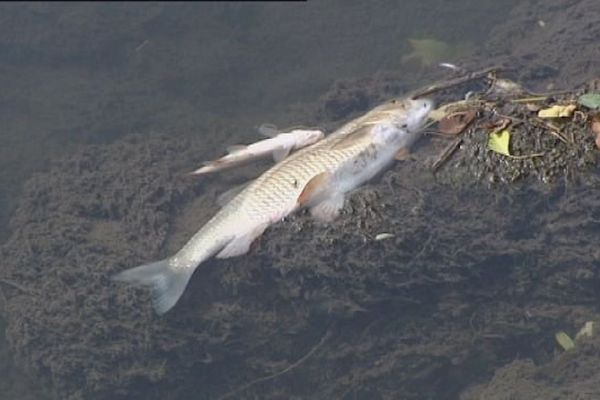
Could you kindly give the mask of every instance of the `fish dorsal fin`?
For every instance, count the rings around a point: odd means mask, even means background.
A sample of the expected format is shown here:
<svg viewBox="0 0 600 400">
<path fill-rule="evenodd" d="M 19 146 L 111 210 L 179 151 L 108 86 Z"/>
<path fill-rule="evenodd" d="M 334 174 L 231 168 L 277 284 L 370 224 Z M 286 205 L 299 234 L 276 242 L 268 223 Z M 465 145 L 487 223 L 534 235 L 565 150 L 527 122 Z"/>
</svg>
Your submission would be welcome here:
<svg viewBox="0 0 600 400">
<path fill-rule="evenodd" d="M 272 154 L 273 158 L 276 163 L 281 161 L 286 158 L 289 154 L 291 149 L 289 146 L 285 146 L 274 150 Z"/>
<path fill-rule="evenodd" d="M 272 138 L 276 136 L 280 133 L 277 128 L 274 124 L 264 123 L 258 127 L 258 132 L 262 135 L 266 137 Z"/>
<path fill-rule="evenodd" d="M 370 126 L 364 126 L 357 129 L 346 135 L 340 140 L 331 147 L 332 150 L 341 150 L 353 146 L 353 145 L 371 135 L 372 127 Z"/>
<path fill-rule="evenodd" d="M 227 147 L 227 152 L 230 154 L 232 154 L 246 149 L 248 147 L 245 145 L 232 145 Z"/>
<path fill-rule="evenodd" d="M 317 197 L 324 195 L 329 184 L 331 177 L 331 173 L 326 171 L 317 175 L 310 179 L 299 196 L 297 202 L 300 207 L 306 206 L 309 202 L 314 202 Z"/>
<path fill-rule="evenodd" d="M 251 183 L 254 181 L 251 180 L 235 186 L 229 189 L 222 193 L 218 196 L 216 201 L 218 205 L 222 207 L 230 201 L 236 196 Z"/>
</svg>

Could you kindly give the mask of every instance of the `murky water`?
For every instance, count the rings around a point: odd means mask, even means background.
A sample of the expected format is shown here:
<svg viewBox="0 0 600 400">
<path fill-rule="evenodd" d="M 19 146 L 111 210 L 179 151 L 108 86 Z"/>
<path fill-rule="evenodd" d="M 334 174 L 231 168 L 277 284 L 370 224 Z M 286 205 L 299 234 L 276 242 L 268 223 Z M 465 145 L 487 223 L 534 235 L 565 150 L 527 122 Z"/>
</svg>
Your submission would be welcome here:
<svg viewBox="0 0 600 400">
<path fill-rule="evenodd" d="M 199 139 L 206 143 L 203 156 L 209 158 L 236 138 L 249 141 L 256 138 L 254 127 L 264 122 L 273 122 L 281 126 L 308 123 L 292 119 L 298 106 L 314 102 L 341 79 L 369 77 L 386 70 L 425 80 L 437 62 L 472 59 L 491 41 L 490 32 L 509 18 L 516 0 L 372 2 L 339 0 L 326 2 L 259 4 L 202 3 L 164 4 L 160 3 L 130 4 L 95 3 L 57 4 L 33 3 L 6 4 L 0 5 L 0 96 L 3 145 L 0 149 L 0 240 L 4 242 L 11 232 L 8 222 L 15 209 L 23 184 L 34 172 L 46 170 L 53 160 L 72 153 L 79 147 L 94 143 L 111 143 L 130 133 L 146 135 L 158 132 L 177 137 Z M 1 351 L 5 369 L 11 371 L 11 384 L 0 385 L 0 398 L 44 398 L 39 388 L 30 390 L 24 383 L 31 379 L 12 366 L 6 352 Z M 552 73 L 541 66 L 532 72 L 533 78 Z M 541 27 L 548 22 L 533 15 L 529 22 Z M 367 390 L 356 394 L 356 398 L 370 398 Z M 581 72 L 581 81 L 590 77 Z M 419 82 L 404 82 L 408 87 Z"/>
</svg>

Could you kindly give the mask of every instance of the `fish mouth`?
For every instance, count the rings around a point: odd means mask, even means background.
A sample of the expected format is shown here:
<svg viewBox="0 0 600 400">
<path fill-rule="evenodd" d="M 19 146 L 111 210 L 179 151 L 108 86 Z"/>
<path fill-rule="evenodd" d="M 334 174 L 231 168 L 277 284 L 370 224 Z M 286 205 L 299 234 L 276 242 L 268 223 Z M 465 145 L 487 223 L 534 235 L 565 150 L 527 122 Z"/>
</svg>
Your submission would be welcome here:
<svg viewBox="0 0 600 400">
<path fill-rule="evenodd" d="M 430 99 L 426 98 L 422 98 L 418 99 L 411 99 L 410 104 L 411 106 L 407 116 L 407 126 L 410 131 L 415 131 L 421 129 L 426 123 L 428 114 L 432 110 L 434 106 L 434 102 Z"/>
</svg>

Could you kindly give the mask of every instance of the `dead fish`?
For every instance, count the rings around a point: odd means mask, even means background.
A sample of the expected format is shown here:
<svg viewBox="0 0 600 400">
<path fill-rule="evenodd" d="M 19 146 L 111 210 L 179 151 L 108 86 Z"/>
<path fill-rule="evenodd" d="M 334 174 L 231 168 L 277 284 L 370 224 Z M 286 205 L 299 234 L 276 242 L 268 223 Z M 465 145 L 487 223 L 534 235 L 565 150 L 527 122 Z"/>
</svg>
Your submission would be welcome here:
<svg viewBox="0 0 600 400">
<path fill-rule="evenodd" d="M 295 129 L 288 132 L 279 133 L 276 128 L 270 125 L 264 124 L 258 129 L 261 133 L 270 138 L 248 145 L 237 145 L 229 147 L 227 155 L 214 161 L 206 162 L 204 166 L 190 173 L 194 175 L 206 174 L 230 168 L 270 155 L 278 162 L 287 157 L 290 152 L 307 146 L 316 142 L 324 137 L 324 133 L 320 130 Z"/>
<path fill-rule="evenodd" d="M 331 221 L 343 206 L 346 194 L 374 176 L 392 162 L 396 153 L 412 144 L 419 136 L 433 103 L 426 99 L 400 99 L 389 101 L 375 108 L 363 116 L 349 122 L 324 139 L 298 151 L 276 164 L 244 188 L 226 204 L 172 257 L 126 270 L 114 276 L 114 280 L 150 286 L 153 296 L 153 305 L 157 313 L 163 314 L 174 306 L 182 294 L 192 274 L 199 265 L 210 257 L 227 258 L 245 254 L 254 240 L 260 236 L 271 224 L 304 207 L 309 208 L 312 215 L 322 221 Z"/>
</svg>

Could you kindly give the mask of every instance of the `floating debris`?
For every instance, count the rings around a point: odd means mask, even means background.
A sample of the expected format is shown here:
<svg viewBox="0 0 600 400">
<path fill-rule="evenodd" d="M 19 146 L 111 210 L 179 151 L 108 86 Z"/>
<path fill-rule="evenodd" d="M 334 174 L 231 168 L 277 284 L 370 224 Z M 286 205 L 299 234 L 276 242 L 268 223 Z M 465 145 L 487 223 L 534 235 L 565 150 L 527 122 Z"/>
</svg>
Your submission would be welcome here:
<svg viewBox="0 0 600 400">
<path fill-rule="evenodd" d="M 575 343 L 574 342 L 568 334 L 563 331 L 560 331 L 555 334 L 555 338 L 559 345 L 566 351 L 573 349 L 575 347 Z"/>
<path fill-rule="evenodd" d="M 592 321 L 587 321 L 584 325 L 576 335 L 574 340 L 578 340 L 583 337 L 592 337 L 594 333 L 594 322 Z"/>
<path fill-rule="evenodd" d="M 379 241 L 391 238 L 395 237 L 394 236 L 394 235 L 390 233 L 380 233 L 376 235 L 374 239 L 375 241 Z"/>
</svg>

